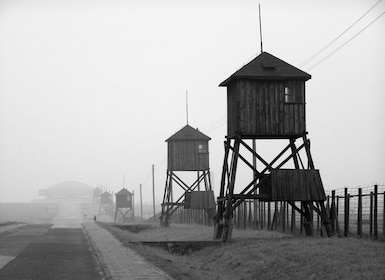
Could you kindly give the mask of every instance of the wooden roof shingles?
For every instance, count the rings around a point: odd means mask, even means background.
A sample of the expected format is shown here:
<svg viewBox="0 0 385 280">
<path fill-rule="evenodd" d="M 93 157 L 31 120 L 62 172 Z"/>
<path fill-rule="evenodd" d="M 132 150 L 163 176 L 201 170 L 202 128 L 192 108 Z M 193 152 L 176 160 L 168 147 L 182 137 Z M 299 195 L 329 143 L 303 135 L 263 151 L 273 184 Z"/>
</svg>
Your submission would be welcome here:
<svg viewBox="0 0 385 280">
<path fill-rule="evenodd" d="M 211 140 L 211 138 L 201 132 L 197 129 L 195 129 L 189 125 L 188 124 L 185 126 L 170 137 L 165 141 L 167 142 L 177 140 L 207 140 L 207 141 Z"/>
<path fill-rule="evenodd" d="M 221 83 L 219 86 L 228 86 L 231 81 L 238 79 L 250 79 L 273 80 L 294 79 L 307 80 L 311 79 L 311 75 L 299 69 L 276 57 L 266 52 L 263 52 L 251 61 L 242 67 Z"/>
</svg>

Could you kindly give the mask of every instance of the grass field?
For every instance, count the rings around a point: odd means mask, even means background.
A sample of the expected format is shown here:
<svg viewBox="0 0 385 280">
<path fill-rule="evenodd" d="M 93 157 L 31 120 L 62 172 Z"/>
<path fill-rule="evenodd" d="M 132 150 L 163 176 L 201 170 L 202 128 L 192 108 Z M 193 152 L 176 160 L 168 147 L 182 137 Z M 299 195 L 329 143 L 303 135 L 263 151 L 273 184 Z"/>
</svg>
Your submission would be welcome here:
<svg viewBox="0 0 385 280">
<path fill-rule="evenodd" d="M 368 239 L 348 238 L 322 238 L 293 236 L 271 231 L 244 231 L 234 230 L 232 241 L 220 246 L 208 246 L 200 250 L 192 250 L 179 254 L 172 254 L 165 248 L 144 245 L 140 242 L 157 241 L 187 241 L 197 241 L 212 240 L 213 228 L 195 225 L 173 225 L 168 228 L 160 228 L 154 225 L 131 231 L 116 227 L 112 224 L 100 223 L 100 225 L 108 230 L 118 238 L 124 246 L 131 247 L 150 262 L 159 267 L 175 279 L 319 279 L 385 279 L 385 243 Z"/>
</svg>

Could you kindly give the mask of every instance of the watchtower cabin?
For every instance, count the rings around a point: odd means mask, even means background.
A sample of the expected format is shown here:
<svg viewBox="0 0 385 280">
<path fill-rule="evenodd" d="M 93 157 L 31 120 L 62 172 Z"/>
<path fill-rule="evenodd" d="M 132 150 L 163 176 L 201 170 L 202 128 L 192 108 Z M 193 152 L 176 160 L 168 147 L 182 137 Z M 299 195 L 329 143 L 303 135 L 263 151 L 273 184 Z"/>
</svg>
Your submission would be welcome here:
<svg viewBox="0 0 385 280">
<path fill-rule="evenodd" d="M 168 157 L 167 166 L 167 174 L 164 195 L 162 205 L 162 210 L 160 218 L 160 222 L 162 226 L 169 226 L 170 217 L 180 206 L 184 209 L 204 209 L 208 211 L 215 209 L 215 204 L 213 192 L 211 187 L 209 161 L 209 141 L 212 139 L 188 124 L 166 140 L 167 144 Z M 185 172 L 197 174 L 195 181 L 190 185 L 186 183 L 187 176 Z M 174 197 L 173 183 L 183 191 L 181 197 Z M 201 184 L 204 187 L 201 189 Z"/>
<path fill-rule="evenodd" d="M 310 142 L 307 136 L 306 126 L 305 95 L 305 82 L 312 78 L 309 74 L 266 52 L 262 53 L 233 74 L 218 86 L 227 87 L 227 134 L 225 144 L 225 152 L 220 193 L 217 202 L 217 213 L 215 223 L 214 238 L 226 240 L 231 237 L 233 211 L 246 199 L 258 199 L 266 201 L 286 201 L 305 218 L 305 231 L 307 235 L 313 234 L 312 223 L 312 208 L 320 215 L 327 234 L 327 218 L 324 205 L 325 195 L 319 171 L 315 169 L 310 150 Z M 258 153 L 256 148 L 259 140 L 268 140 L 287 143 L 277 151 L 277 156 L 271 161 L 265 159 Z M 239 162 L 251 171 L 250 183 L 240 187 L 235 180 Z M 295 201 L 301 201 L 301 207 L 296 206 Z"/>
<path fill-rule="evenodd" d="M 107 215 L 111 217 L 113 216 L 113 205 L 114 203 L 112 199 L 112 194 L 106 191 L 100 195 L 100 205 L 98 215 L 98 219 L 101 216 Z"/>
<path fill-rule="evenodd" d="M 119 223 L 123 222 L 132 221 L 132 223 L 135 219 L 134 209 L 133 198 L 133 193 L 129 192 L 127 189 L 123 188 L 119 192 L 115 194 L 116 198 L 116 207 L 115 212 L 114 223 Z"/>
</svg>

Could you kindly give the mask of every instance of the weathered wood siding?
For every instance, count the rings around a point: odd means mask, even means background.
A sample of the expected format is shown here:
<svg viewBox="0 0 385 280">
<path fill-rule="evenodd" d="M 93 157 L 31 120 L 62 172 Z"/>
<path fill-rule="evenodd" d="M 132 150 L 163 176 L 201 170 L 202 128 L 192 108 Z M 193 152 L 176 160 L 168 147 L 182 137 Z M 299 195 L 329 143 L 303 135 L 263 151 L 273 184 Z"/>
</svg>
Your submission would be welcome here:
<svg viewBox="0 0 385 280">
<path fill-rule="evenodd" d="M 305 103 L 285 103 L 285 85 L 289 82 L 282 80 L 238 80 L 227 86 L 228 128 L 228 136 L 232 136 L 236 134 L 243 136 L 272 136 L 301 135 L 306 131 L 305 120 Z M 304 91 L 304 81 L 295 81 Z"/>
<path fill-rule="evenodd" d="M 271 201 L 316 201 L 325 200 L 326 197 L 320 175 L 318 170 L 309 170 L 287 169 L 279 169 L 271 171 Z"/>
<path fill-rule="evenodd" d="M 119 208 L 132 208 L 132 203 L 131 196 L 123 195 L 117 195 L 116 198 L 116 207 Z"/>
<path fill-rule="evenodd" d="M 269 174 L 261 187 L 259 193 L 268 197 L 266 201 L 306 201 L 325 200 L 325 193 L 319 172 L 319 170 L 297 169 L 276 169 Z"/>
<path fill-rule="evenodd" d="M 173 141 L 168 141 L 168 170 L 177 171 L 194 171 L 209 170 L 209 158 L 208 141 L 200 140 L 177 140 Z M 207 148 L 205 153 L 198 153 L 198 145 L 205 145 Z"/>
<path fill-rule="evenodd" d="M 216 207 L 213 191 L 193 191 L 185 194 L 185 203 L 184 208 L 187 209 L 215 209 Z"/>
</svg>

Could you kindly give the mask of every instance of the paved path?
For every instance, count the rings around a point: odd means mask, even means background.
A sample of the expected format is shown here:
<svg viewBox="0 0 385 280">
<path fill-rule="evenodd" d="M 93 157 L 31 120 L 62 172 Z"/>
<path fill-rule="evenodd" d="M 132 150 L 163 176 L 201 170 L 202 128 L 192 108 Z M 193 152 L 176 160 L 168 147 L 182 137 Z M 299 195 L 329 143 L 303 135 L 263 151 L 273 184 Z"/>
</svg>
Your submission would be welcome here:
<svg viewBox="0 0 385 280">
<path fill-rule="evenodd" d="M 121 243 L 107 231 L 103 229 L 94 223 L 84 223 L 83 226 L 89 238 L 96 249 L 99 259 L 104 263 L 107 279 L 131 280 L 148 279 L 154 280 L 167 279 L 172 279 L 163 272 L 146 261 L 132 250 L 121 245 Z"/>
<path fill-rule="evenodd" d="M 83 231 L 81 228 L 50 228 L 50 225 L 25 225 L 27 226 L 17 228 L 10 232 L 0 233 L 0 253 L 4 256 L 16 256 L 5 265 L 0 271 L 0 280 L 23 280 L 27 279 L 52 280 L 93 280 L 104 279 L 103 271 L 98 263 L 95 253 L 91 250 Z"/>
</svg>

